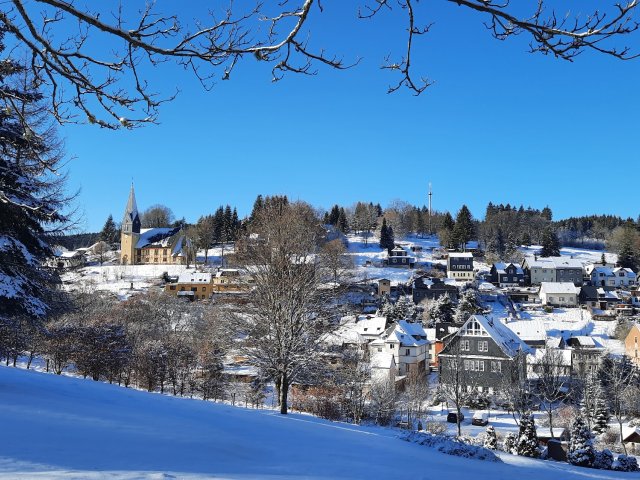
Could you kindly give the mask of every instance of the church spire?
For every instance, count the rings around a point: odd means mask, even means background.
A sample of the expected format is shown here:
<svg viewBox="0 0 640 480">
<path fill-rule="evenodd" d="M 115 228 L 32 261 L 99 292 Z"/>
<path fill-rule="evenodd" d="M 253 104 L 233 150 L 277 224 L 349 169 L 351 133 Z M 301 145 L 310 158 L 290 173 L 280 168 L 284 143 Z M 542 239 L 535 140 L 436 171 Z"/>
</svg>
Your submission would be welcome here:
<svg viewBox="0 0 640 480">
<path fill-rule="evenodd" d="M 137 207 L 135 196 L 133 183 L 132 182 L 130 192 L 122 223 L 122 228 L 124 233 L 140 233 L 140 228 L 141 224 Z"/>
</svg>

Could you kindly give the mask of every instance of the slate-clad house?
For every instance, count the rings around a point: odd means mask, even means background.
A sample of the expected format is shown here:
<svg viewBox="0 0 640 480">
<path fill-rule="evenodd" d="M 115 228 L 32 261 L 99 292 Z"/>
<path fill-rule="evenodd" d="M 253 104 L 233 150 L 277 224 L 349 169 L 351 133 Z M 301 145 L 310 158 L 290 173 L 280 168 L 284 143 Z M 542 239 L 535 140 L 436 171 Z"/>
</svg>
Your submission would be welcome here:
<svg viewBox="0 0 640 480">
<path fill-rule="evenodd" d="M 433 300 L 445 295 L 447 295 L 453 302 L 457 301 L 459 294 L 458 289 L 456 286 L 448 284 L 441 279 L 428 277 L 419 277 L 413 281 L 413 302 L 418 305 L 422 300 L 427 299 Z"/>
<path fill-rule="evenodd" d="M 390 251 L 386 260 L 387 266 L 392 267 L 396 267 L 413 268 L 416 261 L 415 257 L 409 256 L 406 250 L 399 246 L 397 246 Z"/>
<path fill-rule="evenodd" d="M 499 287 L 520 287 L 525 285 L 525 277 L 523 267 L 510 263 L 499 262 L 492 265 L 490 272 L 490 282 Z"/>
<path fill-rule="evenodd" d="M 500 320 L 481 315 L 473 315 L 463 325 L 458 332 L 451 336 L 439 355 L 440 371 L 441 378 L 447 378 L 451 372 L 456 370 L 456 365 L 460 365 L 460 373 L 466 384 L 468 390 L 475 389 L 492 394 L 498 389 L 502 381 L 503 376 L 514 368 L 521 368 L 525 371 L 526 355 L 532 353 L 532 349 L 523 342 L 513 331 L 506 327 Z"/>
<path fill-rule="evenodd" d="M 469 251 L 464 253 L 449 253 L 447 260 L 447 277 L 460 281 L 473 281 L 474 277 L 474 270 L 473 255 Z"/>
<path fill-rule="evenodd" d="M 526 255 L 522 265 L 525 276 L 525 281 L 530 284 L 535 285 L 545 282 L 570 282 L 578 286 L 583 284 L 584 278 L 584 272 L 582 264 L 579 260 L 561 256 L 555 257 L 540 257 L 533 255 Z"/>
</svg>

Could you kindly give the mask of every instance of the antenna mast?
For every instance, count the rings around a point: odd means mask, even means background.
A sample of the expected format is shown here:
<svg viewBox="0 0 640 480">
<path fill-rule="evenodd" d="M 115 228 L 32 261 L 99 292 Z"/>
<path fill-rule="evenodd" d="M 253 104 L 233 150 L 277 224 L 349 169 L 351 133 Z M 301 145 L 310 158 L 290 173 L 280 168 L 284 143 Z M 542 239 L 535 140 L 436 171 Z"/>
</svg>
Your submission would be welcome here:
<svg viewBox="0 0 640 480">
<path fill-rule="evenodd" d="M 432 233 L 432 191 L 431 182 L 429 182 L 428 204 L 428 220 L 429 224 L 428 227 L 430 236 Z"/>
</svg>

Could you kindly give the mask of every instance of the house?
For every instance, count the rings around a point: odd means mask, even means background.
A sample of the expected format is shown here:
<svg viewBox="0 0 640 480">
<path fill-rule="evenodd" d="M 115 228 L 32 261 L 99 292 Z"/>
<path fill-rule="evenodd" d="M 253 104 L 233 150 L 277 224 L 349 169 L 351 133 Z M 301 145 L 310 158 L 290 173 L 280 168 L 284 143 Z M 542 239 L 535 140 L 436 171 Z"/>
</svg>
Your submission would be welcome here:
<svg viewBox="0 0 640 480">
<path fill-rule="evenodd" d="M 638 276 L 629 268 L 603 266 L 601 265 L 591 265 L 586 268 L 590 283 L 594 286 L 608 288 L 612 289 L 624 287 L 629 287 L 635 285 Z"/>
<path fill-rule="evenodd" d="M 539 293 L 539 298 L 543 305 L 546 305 L 558 307 L 574 307 L 578 306 L 578 295 L 579 289 L 572 282 L 542 282 Z"/>
<path fill-rule="evenodd" d="M 604 287 L 597 287 L 592 285 L 588 285 L 580 288 L 579 300 L 580 304 L 585 305 L 591 309 L 605 310 L 609 310 L 613 308 L 621 302 L 619 295 L 615 292 L 609 290 L 605 290 Z"/>
<path fill-rule="evenodd" d="M 636 366 L 640 366 L 639 344 L 640 336 L 640 326 L 636 323 L 632 325 L 632 326 L 624 341 L 625 345 L 625 353 L 631 360 Z"/>
<path fill-rule="evenodd" d="M 603 346 L 596 342 L 595 338 L 588 336 L 572 336 L 566 340 L 567 348 L 571 349 L 572 365 L 572 374 L 581 378 L 588 374 L 595 374 L 602 360 L 602 357 L 605 350 Z"/>
<path fill-rule="evenodd" d="M 513 368 L 526 368 L 525 356 L 533 352 L 531 348 L 527 345 L 510 329 L 498 319 L 482 315 L 472 315 L 455 334 L 450 337 L 439 356 L 439 366 L 441 379 L 445 378 L 456 370 L 461 376 L 468 390 L 474 389 L 492 394 L 499 388 L 505 375 Z"/>
<path fill-rule="evenodd" d="M 555 257 L 539 257 L 535 255 L 526 255 L 522 264 L 526 283 L 536 285 L 545 282 L 570 282 L 576 285 L 582 285 L 584 281 L 584 275 L 582 263 L 578 260 L 561 256 Z"/>
<path fill-rule="evenodd" d="M 401 246 L 396 246 L 390 251 L 386 260 L 385 259 L 385 264 L 390 267 L 413 268 L 416 261 L 415 257 L 409 256 L 407 252 Z"/>
<path fill-rule="evenodd" d="M 637 308 L 640 307 L 640 288 L 635 288 L 631 290 L 630 295 L 630 301 L 632 305 L 633 306 Z"/>
<path fill-rule="evenodd" d="M 378 295 L 382 297 L 383 296 L 389 296 L 391 293 L 391 281 L 388 279 L 381 279 L 379 280 L 378 281 Z"/>
<path fill-rule="evenodd" d="M 401 320 L 387 329 L 379 338 L 369 343 L 369 350 L 371 357 L 380 353 L 389 353 L 393 355 L 398 369 L 399 376 L 405 376 L 412 372 L 418 372 L 425 371 L 430 357 L 429 350 L 430 342 L 427 338 L 427 334 L 421 325 Z"/>
<path fill-rule="evenodd" d="M 567 393 L 572 373 L 572 350 L 564 348 L 555 348 L 551 344 L 541 348 L 535 349 L 532 354 L 527 355 L 527 377 L 535 391 L 536 384 L 539 380 L 542 373 L 546 370 L 551 370 L 549 365 L 553 365 L 553 370 L 554 376 L 565 377 L 567 381 Z"/>
<path fill-rule="evenodd" d="M 473 256 L 471 252 L 457 253 L 453 252 L 448 254 L 447 263 L 447 277 L 460 281 L 473 281 L 474 277 L 474 269 Z"/>
<path fill-rule="evenodd" d="M 369 361 L 370 365 L 371 379 L 372 383 L 377 383 L 382 384 L 386 383 L 395 384 L 395 380 L 398 374 L 397 367 L 394 354 L 389 353 L 378 352 L 372 354 Z"/>
<path fill-rule="evenodd" d="M 453 303 L 457 301 L 459 294 L 458 288 L 454 285 L 449 284 L 442 280 L 442 279 L 430 277 L 419 277 L 414 280 L 412 287 L 412 296 L 414 304 L 418 304 L 425 299 L 435 300 L 445 295 L 449 296 Z"/>
<path fill-rule="evenodd" d="M 206 299 L 210 298 L 214 290 L 211 273 L 199 272 L 185 272 L 179 275 L 177 282 L 165 284 L 165 292 L 175 294 L 180 297 L 184 297 L 191 300 L 200 299 Z"/>
<path fill-rule="evenodd" d="M 236 293 L 245 292 L 249 290 L 254 282 L 252 278 L 245 274 L 241 270 L 232 268 L 218 268 L 212 278 L 212 283 L 214 287 L 214 291 L 219 293 L 226 292 L 232 292 Z"/>
<path fill-rule="evenodd" d="M 490 282 L 496 286 L 501 287 L 521 287 L 525 285 L 525 277 L 523 267 L 510 263 L 499 262 L 493 264 L 490 271 Z"/>
<path fill-rule="evenodd" d="M 122 221 L 120 263 L 124 265 L 129 264 L 185 264 L 187 259 L 187 250 L 190 246 L 190 242 L 181 228 L 154 228 L 142 229 L 134 193 L 134 189 L 132 185 Z"/>
<path fill-rule="evenodd" d="M 68 269 L 73 269 L 83 267 L 86 263 L 85 248 L 72 251 L 56 251 L 53 258 L 47 262 L 48 266 L 61 270 Z"/>
</svg>

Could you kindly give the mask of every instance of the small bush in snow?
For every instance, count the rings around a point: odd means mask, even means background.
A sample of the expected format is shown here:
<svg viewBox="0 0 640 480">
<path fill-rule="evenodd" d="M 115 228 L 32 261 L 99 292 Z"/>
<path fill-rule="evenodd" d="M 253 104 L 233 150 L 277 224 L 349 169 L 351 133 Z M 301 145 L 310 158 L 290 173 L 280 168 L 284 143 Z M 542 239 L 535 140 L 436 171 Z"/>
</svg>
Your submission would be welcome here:
<svg viewBox="0 0 640 480">
<path fill-rule="evenodd" d="M 638 471 L 638 465 L 636 457 L 620 454 L 617 458 L 613 464 L 613 470 L 628 472 L 633 472 Z"/>
<path fill-rule="evenodd" d="M 494 462 L 502 462 L 491 450 L 481 447 L 468 444 L 460 440 L 448 437 L 438 435 L 434 435 L 427 432 L 411 432 L 403 437 L 404 440 L 426 446 L 446 454 L 466 458 L 470 458 Z"/>
<path fill-rule="evenodd" d="M 611 470 L 613 465 L 614 459 L 613 455 L 611 451 L 607 449 L 600 451 L 595 451 L 594 461 L 593 462 L 592 467 L 597 469 L 606 470 Z"/>
<path fill-rule="evenodd" d="M 504 452 L 512 454 L 517 455 L 517 451 L 516 447 L 517 441 L 517 437 L 513 432 L 509 432 L 505 437 L 505 439 L 503 445 L 503 450 Z"/>
<path fill-rule="evenodd" d="M 447 430 L 447 425 L 445 422 L 433 421 L 430 420 L 425 423 L 425 430 L 429 433 L 436 435 L 440 435 L 444 434 Z"/>
<path fill-rule="evenodd" d="M 497 450 L 498 445 L 496 433 L 494 426 L 488 426 L 485 434 L 484 443 L 483 447 L 492 450 Z"/>
</svg>

